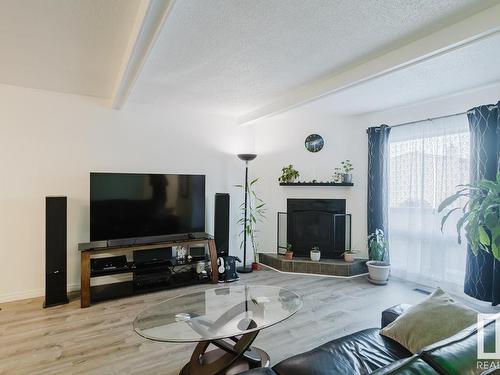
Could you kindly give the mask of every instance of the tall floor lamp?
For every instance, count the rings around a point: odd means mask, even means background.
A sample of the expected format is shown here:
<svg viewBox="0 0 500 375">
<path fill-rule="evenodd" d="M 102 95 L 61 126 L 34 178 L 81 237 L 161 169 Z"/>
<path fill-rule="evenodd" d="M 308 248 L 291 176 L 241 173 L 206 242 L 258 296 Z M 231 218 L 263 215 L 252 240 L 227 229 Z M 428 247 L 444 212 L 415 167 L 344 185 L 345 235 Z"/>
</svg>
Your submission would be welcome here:
<svg viewBox="0 0 500 375">
<path fill-rule="evenodd" d="M 245 184 L 244 189 L 245 189 L 244 212 L 244 224 L 243 237 L 244 235 L 243 242 L 243 266 L 237 268 L 237 273 L 248 273 L 252 272 L 252 266 L 247 267 L 246 262 L 246 252 L 247 242 L 246 235 L 247 213 L 248 191 L 248 162 L 255 159 L 258 156 L 255 154 L 237 154 L 238 158 L 245 161 Z"/>
</svg>

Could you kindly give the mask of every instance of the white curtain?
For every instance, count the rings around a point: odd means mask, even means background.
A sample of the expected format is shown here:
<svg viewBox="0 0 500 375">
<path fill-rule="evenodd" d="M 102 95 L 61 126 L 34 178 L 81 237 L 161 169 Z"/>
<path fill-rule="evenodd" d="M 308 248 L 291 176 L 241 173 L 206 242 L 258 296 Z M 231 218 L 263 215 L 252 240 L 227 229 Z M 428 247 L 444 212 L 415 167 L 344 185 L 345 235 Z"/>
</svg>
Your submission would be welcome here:
<svg viewBox="0 0 500 375">
<path fill-rule="evenodd" d="M 469 137 L 468 120 L 464 114 L 451 117 L 421 122 L 392 128 L 390 139 L 389 231 L 390 255 L 393 275 L 432 286 L 440 285 L 449 289 L 462 290 L 464 279 L 466 252 L 466 244 L 457 245 L 456 225 L 459 215 L 449 217 L 443 233 L 440 228 L 442 214 L 438 214 L 437 209 L 442 200 L 456 191 L 456 185 L 469 183 Z"/>
</svg>

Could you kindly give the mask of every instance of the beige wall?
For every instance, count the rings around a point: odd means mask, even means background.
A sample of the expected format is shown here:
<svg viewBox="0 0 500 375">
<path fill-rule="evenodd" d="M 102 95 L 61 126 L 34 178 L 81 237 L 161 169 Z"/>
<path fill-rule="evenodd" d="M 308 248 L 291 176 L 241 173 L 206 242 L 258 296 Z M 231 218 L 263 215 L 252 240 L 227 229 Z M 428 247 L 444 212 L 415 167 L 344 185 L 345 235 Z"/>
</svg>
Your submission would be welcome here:
<svg viewBox="0 0 500 375">
<path fill-rule="evenodd" d="M 206 219 L 208 232 L 213 230 L 213 197 L 215 192 L 230 192 L 236 201 L 237 193 L 232 185 L 240 182 L 241 162 L 233 155 L 248 136 L 242 137 L 232 119 L 192 113 L 181 113 L 175 109 L 155 108 L 128 103 L 122 111 L 112 110 L 91 98 L 0 85 L 0 260 L 0 302 L 42 295 L 44 291 L 45 231 L 45 195 L 68 195 L 68 283 L 70 289 L 79 289 L 79 256 L 76 243 L 89 241 L 89 171 L 176 173 L 199 173 L 207 175 L 207 188 Z M 238 254 L 237 229 L 233 224 L 231 237 L 232 251 Z M 233 201 L 232 223 L 237 219 L 236 202 Z"/>
</svg>

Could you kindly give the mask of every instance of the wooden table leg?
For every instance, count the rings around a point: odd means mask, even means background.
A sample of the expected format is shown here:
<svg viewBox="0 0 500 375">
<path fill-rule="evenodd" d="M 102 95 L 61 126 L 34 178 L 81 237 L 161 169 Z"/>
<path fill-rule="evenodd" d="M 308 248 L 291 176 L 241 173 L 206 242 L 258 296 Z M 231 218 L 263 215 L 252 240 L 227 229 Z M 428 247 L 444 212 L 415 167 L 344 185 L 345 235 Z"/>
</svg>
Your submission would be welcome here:
<svg viewBox="0 0 500 375">
<path fill-rule="evenodd" d="M 252 348 L 251 346 L 259 331 L 243 334 L 234 344 L 225 343 L 221 340 L 200 342 L 195 348 L 190 360 L 181 371 L 179 375 L 212 375 L 235 374 L 257 367 L 268 367 L 270 363 L 268 354 L 262 350 L 257 348 Z M 219 348 L 206 352 L 210 344 L 217 346 Z"/>
<path fill-rule="evenodd" d="M 81 298 L 80 296 L 81 302 L 81 308 L 85 308 L 90 306 L 90 251 L 81 251 Z"/>
<path fill-rule="evenodd" d="M 210 239 L 209 241 L 208 239 L 209 254 L 211 265 L 212 279 L 212 283 L 216 284 L 217 282 L 218 284 L 218 277 L 217 256 L 217 252 L 216 248 L 215 241 L 214 239 Z"/>
</svg>

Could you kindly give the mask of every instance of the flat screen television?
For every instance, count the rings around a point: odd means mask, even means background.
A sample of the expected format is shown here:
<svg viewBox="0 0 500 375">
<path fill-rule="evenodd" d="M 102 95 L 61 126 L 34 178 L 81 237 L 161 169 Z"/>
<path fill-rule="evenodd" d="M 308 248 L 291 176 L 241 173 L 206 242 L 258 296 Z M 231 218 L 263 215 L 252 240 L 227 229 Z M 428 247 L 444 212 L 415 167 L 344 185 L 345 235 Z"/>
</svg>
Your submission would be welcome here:
<svg viewBox="0 0 500 375">
<path fill-rule="evenodd" d="M 90 173 L 90 241 L 97 241 L 196 233 L 205 231 L 205 175 L 151 174 L 109 173 Z"/>
</svg>

